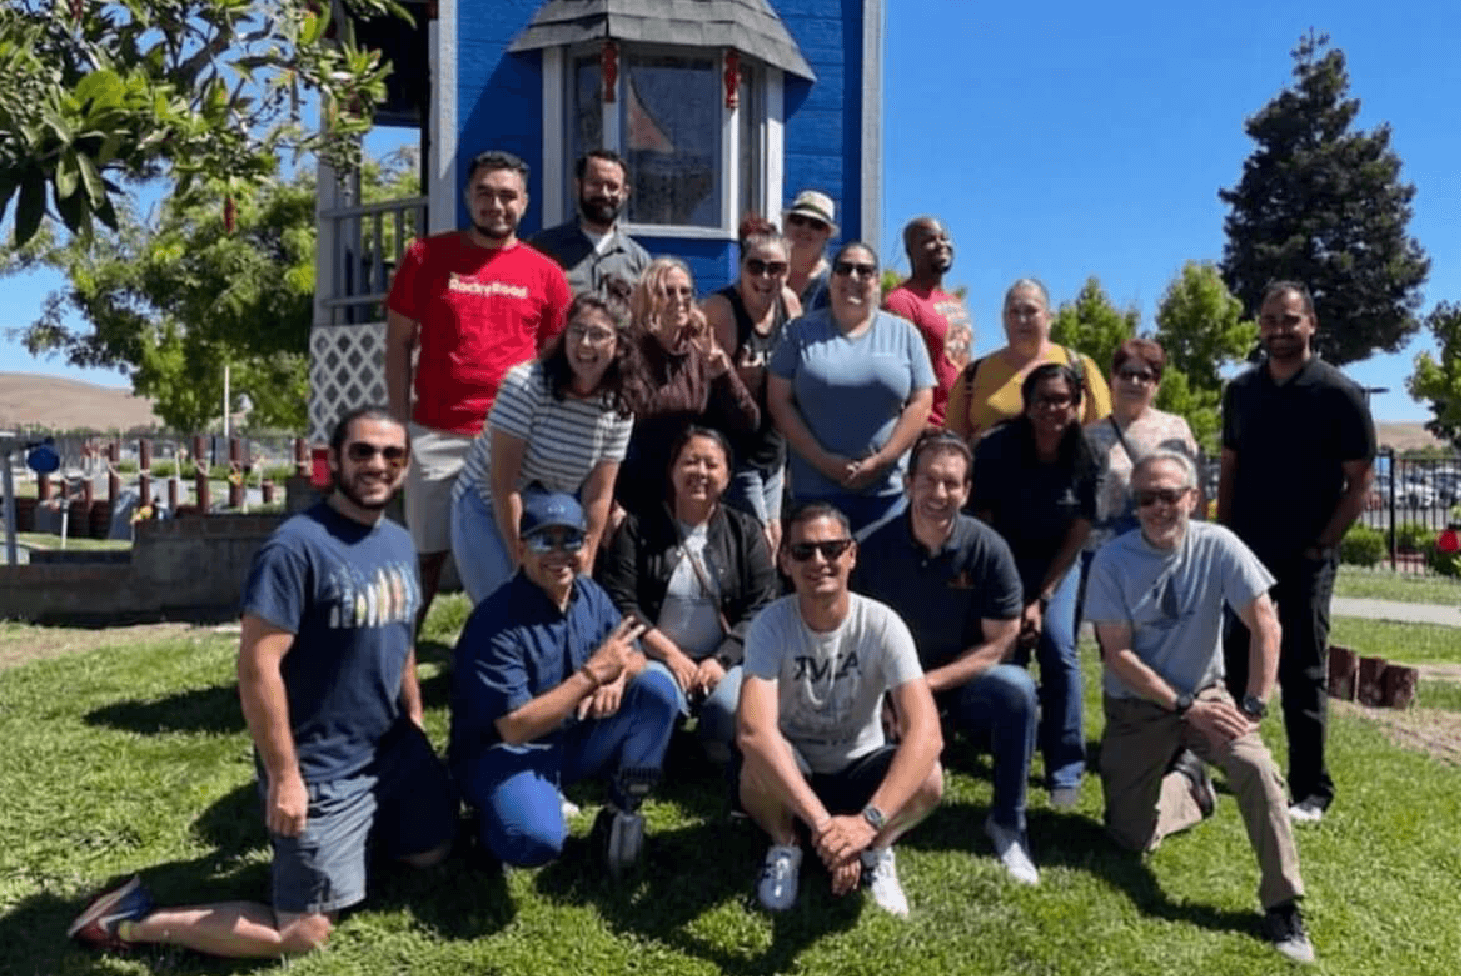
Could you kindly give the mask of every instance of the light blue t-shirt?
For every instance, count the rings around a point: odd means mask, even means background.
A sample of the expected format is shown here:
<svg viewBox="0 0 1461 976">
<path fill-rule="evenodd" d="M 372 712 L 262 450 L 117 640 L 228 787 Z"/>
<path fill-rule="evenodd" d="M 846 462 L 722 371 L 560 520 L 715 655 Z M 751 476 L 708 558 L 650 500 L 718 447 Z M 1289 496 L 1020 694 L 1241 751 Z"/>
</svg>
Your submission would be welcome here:
<svg viewBox="0 0 1461 976">
<path fill-rule="evenodd" d="M 1102 547 L 1093 559 L 1087 586 L 1084 618 L 1094 623 L 1124 624 L 1132 628 L 1132 650 L 1179 694 L 1192 694 L 1223 679 L 1222 624 L 1224 602 L 1239 610 L 1272 587 L 1274 578 L 1245 544 L 1227 528 L 1213 523 L 1190 521 L 1182 542 L 1170 552 L 1152 547 L 1137 529 L 1120 535 Z M 1139 698 L 1107 669 L 1102 684 L 1106 694 L 1115 698 Z"/>
<path fill-rule="evenodd" d="M 865 333 L 852 339 L 843 334 L 827 309 L 808 314 L 790 324 L 769 365 L 770 374 L 792 382 L 795 404 L 815 440 L 829 451 L 854 460 L 870 456 L 888 441 L 908 400 L 916 392 L 933 387 L 935 379 L 923 339 L 915 327 L 903 319 L 878 310 Z M 792 448 L 789 461 L 794 494 L 799 498 L 847 494 L 847 489 L 823 476 Z M 861 494 L 883 495 L 901 493 L 906 455 Z"/>
</svg>

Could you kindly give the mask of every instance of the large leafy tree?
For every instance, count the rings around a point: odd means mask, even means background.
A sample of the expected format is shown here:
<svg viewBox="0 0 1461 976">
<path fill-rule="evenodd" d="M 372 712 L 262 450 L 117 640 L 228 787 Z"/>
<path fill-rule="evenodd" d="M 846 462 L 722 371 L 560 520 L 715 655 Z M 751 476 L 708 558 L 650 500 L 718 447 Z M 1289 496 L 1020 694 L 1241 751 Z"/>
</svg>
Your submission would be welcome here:
<svg viewBox="0 0 1461 976">
<path fill-rule="evenodd" d="M 1419 327 L 1415 314 L 1430 264 L 1419 243 L 1407 234 L 1416 187 L 1400 179 L 1401 161 L 1390 146 L 1391 132 L 1387 123 L 1367 132 L 1352 128 L 1361 103 L 1350 95 L 1344 53 L 1329 47 L 1328 36 L 1309 33 L 1293 52 L 1293 82 L 1246 122 L 1245 131 L 1257 144 L 1236 186 L 1218 193 L 1230 209 L 1225 222 L 1227 241 L 1221 266 L 1225 282 L 1248 309 L 1255 311 L 1267 282 L 1284 278 L 1306 283 L 1313 294 L 1320 328 L 1315 337 L 1316 348 L 1330 363 L 1341 364 L 1364 359 L 1375 351 L 1396 352 Z"/>
<path fill-rule="evenodd" d="M 358 50 L 350 41 L 348 26 L 328 42 L 330 4 L 321 0 L 6 0 L 0 10 L 0 220 L 13 213 L 13 241 L 20 246 L 32 239 L 50 215 L 75 234 L 89 235 L 96 221 L 117 230 L 128 182 L 163 177 L 184 196 L 197 183 L 227 178 L 237 185 L 270 178 L 280 156 L 310 151 L 343 168 L 358 162 L 358 136 L 369 128 L 371 111 L 383 96 L 386 67 L 375 52 Z M 403 13 L 393 0 L 347 0 L 346 9 L 363 14 Z M 317 100 L 322 124 L 306 123 L 306 109 Z"/>
<path fill-rule="evenodd" d="M 1407 390 L 1413 398 L 1428 401 L 1434 418 L 1425 425 L 1429 431 L 1461 449 L 1461 304 L 1442 302 L 1435 307 L 1427 318 L 1427 324 L 1438 344 L 1439 358 L 1422 351 L 1415 359 L 1415 371 L 1407 381 Z"/>
<path fill-rule="evenodd" d="M 1116 348 L 1135 334 L 1140 320 L 1140 312 L 1135 308 L 1119 309 L 1114 305 L 1096 277 L 1090 277 L 1072 302 L 1061 303 L 1052 318 L 1051 335 L 1053 341 L 1090 356 L 1103 374 L 1108 371 Z"/>
<path fill-rule="evenodd" d="M 210 181 L 188 196 L 163 201 L 153 214 L 139 214 L 126 202 L 117 211 L 118 229 L 87 240 L 43 229 L 25 248 L 0 253 L 0 276 L 46 266 L 62 272 L 68 284 L 46 298 L 40 317 L 21 332 L 31 353 L 63 356 L 73 366 L 117 368 L 129 374 L 135 393 L 155 399 L 159 416 L 170 426 L 183 431 L 203 430 L 221 411 L 224 363 L 231 367 L 232 392 L 249 398 L 251 426 L 303 429 L 308 399 L 308 337 L 312 319 L 316 237 L 314 176 L 304 170 L 291 179 L 228 188 L 223 181 Z M 366 160 L 362 173 L 362 193 L 367 201 L 416 195 L 419 181 L 414 152 L 407 149 L 377 164 Z M 225 231 L 222 200 L 230 192 L 234 199 L 234 230 Z"/>
</svg>

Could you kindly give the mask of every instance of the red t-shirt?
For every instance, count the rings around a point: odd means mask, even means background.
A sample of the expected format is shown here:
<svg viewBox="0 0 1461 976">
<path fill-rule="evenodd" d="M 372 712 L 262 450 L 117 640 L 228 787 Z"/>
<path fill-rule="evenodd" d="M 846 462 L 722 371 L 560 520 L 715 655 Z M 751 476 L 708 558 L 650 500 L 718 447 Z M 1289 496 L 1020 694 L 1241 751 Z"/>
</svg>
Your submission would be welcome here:
<svg viewBox="0 0 1461 976">
<path fill-rule="evenodd" d="M 963 368 L 969 362 L 973 344 L 972 320 L 962 300 L 940 289 L 920 289 L 910 281 L 904 281 L 886 295 L 884 309 L 911 322 L 923 336 L 936 379 L 929 425 L 943 425 L 950 391 Z"/>
<path fill-rule="evenodd" d="M 415 405 L 411 418 L 423 426 L 472 437 L 479 433 L 504 375 L 513 366 L 535 356 L 562 328 L 571 293 L 563 272 L 554 261 L 522 242 L 498 250 L 476 247 L 463 234 L 454 231 L 415 240 L 406 251 L 392 284 L 387 307 L 419 323 L 417 363 L 414 378 Z"/>
</svg>

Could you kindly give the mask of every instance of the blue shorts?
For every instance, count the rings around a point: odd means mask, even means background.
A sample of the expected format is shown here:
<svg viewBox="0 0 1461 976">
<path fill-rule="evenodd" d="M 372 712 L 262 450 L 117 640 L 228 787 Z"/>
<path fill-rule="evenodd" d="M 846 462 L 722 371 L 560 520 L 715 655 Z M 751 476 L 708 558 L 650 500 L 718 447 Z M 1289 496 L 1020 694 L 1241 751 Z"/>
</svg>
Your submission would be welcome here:
<svg viewBox="0 0 1461 976">
<path fill-rule="evenodd" d="M 335 780 L 306 784 L 309 800 L 305 830 L 297 838 L 270 834 L 273 848 L 272 903 L 276 912 L 295 914 L 334 912 L 362 901 L 366 893 L 366 863 L 368 850 L 396 859 L 435 850 L 452 840 L 456 831 L 458 799 L 446 769 L 422 730 L 404 717 L 380 741 L 374 762 L 360 773 Z M 260 793 L 267 793 L 261 777 Z"/>
</svg>

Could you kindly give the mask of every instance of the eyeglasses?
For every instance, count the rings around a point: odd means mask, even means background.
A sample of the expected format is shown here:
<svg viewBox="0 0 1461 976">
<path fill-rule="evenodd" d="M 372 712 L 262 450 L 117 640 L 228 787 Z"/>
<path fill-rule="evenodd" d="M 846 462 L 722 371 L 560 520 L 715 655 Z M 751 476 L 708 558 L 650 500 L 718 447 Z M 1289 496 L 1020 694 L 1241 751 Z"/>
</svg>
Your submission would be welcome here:
<svg viewBox="0 0 1461 976">
<path fill-rule="evenodd" d="M 1157 379 L 1156 374 L 1150 371 L 1133 369 L 1124 369 L 1117 372 L 1117 378 L 1125 381 L 1145 383 L 1155 383 Z"/>
<path fill-rule="evenodd" d="M 788 548 L 788 553 L 793 560 L 799 562 L 810 560 L 815 553 L 820 552 L 823 558 L 829 562 L 834 561 L 849 549 L 854 540 L 847 538 L 814 542 L 805 542 L 790 544 Z"/>
<path fill-rule="evenodd" d="M 1073 397 L 1069 394 L 1053 394 L 1051 395 L 1039 395 L 1034 398 L 1034 405 L 1038 408 L 1046 408 L 1057 409 L 1069 406 L 1074 402 Z"/>
<path fill-rule="evenodd" d="M 600 327 L 572 326 L 567 330 L 568 339 L 573 342 L 586 342 L 595 346 L 607 345 L 616 337 L 613 330 Z"/>
<path fill-rule="evenodd" d="M 787 224 L 792 226 L 811 227 L 817 230 L 822 231 L 830 230 L 830 225 L 813 217 L 801 214 L 793 213 L 786 216 L 786 220 Z"/>
<path fill-rule="evenodd" d="M 567 530 L 559 533 L 536 532 L 525 537 L 523 541 L 526 548 L 533 553 L 541 555 L 559 549 L 567 553 L 579 552 L 585 544 L 585 533 Z"/>
<path fill-rule="evenodd" d="M 754 277 L 765 275 L 776 277 L 786 274 L 789 266 L 787 261 L 768 261 L 757 258 L 750 258 L 745 261 L 745 267 L 748 273 Z"/>
<path fill-rule="evenodd" d="M 356 463 L 364 463 L 370 461 L 379 454 L 388 465 L 398 468 L 404 465 L 408 457 L 408 449 L 400 445 L 379 446 L 363 442 L 351 442 L 346 449 L 346 455 L 349 460 Z"/>
<path fill-rule="evenodd" d="M 877 265 L 868 263 L 858 263 L 840 260 L 833 264 L 833 271 L 835 275 L 850 277 L 875 278 L 878 272 Z"/>
<path fill-rule="evenodd" d="M 694 291 L 692 287 L 686 286 L 665 286 L 663 290 L 664 295 L 669 298 L 684 299 L 690 299 L 694 297 Z"/>
<path fill-rule="evenodd" d="M 1137 491 L 1135 497 L 1138 507 L 1150 507 L 1160 502 L 1165 505 L 1170 506 L 1175 505 L 1183 499 L 1191 489 L 1186 487 L 1178 489 L 1149 489 Z"/>
</svg>

